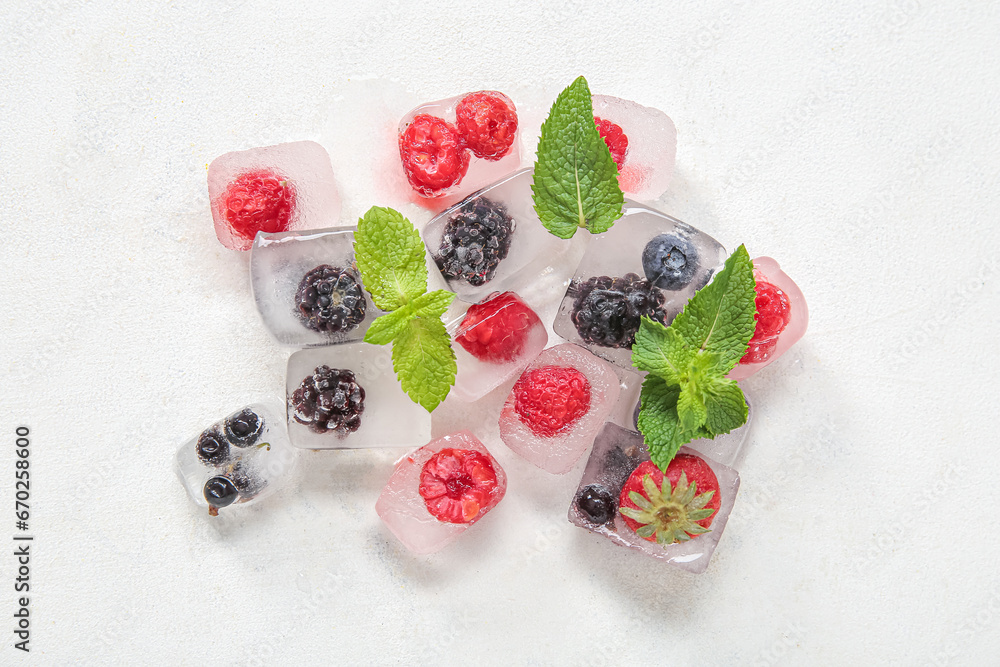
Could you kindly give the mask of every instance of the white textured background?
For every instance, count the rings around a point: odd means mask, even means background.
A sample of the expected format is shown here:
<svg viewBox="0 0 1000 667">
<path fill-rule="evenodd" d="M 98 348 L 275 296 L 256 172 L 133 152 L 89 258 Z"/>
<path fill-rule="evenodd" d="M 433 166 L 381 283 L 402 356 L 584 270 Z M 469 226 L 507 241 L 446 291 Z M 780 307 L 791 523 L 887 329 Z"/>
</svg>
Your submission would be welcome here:
<svg viewBox="0 0 1000 667">
<path fill-rule="evenodd" d="M 2 311 L 0 419 L 0 545 L 13 533 L 13 443 L 16 424 L 32 428 L 32 654 L 12 649 L 13 557 L 0 555 L 1 664 L 289 664 L 304 663 L 775 665 L 820 664 L 995 665 L 1000 644 L 997 424 L 1000 155 L 1000 8 L 996 3 L 911 0 L 769 2 L 473 3 L 247 3 L 206 11 L 204 2 L 174 2 L 151 11 L 134 3 L 6 2 L 0 4 L 0 191 Z M 349 221 L 373 204 L 397 205 L 421 225 L 429 215 L 386 197 L 376 173 L 385 129 L 414 104 L 479 88 L 503 89 L 521 106 L 529 151 L 546 104 L 579 73 L 595 90 L 663 109 L 676 121 L 679 138 L 677 174 L 660 207 L 734 247 L 775 256 L 808 296 L 813 321 L 804 341 L 746 385 L 756 400 L 756 426 L 742 468 L 743 488 L 709 571 L 695 577 L 618 548 L 564 521 L 579 470 L 554 478 L 513 457 L 488 421 L 503 399 L 491 394 L 470 420 L 449 402 L 437 416 L 436 435 L 469 422 L 510 473 L 508 497 L 486 520 L 436 557 L 412 558 L 381 528 L 372 506 L 397 452 L 306 453 L 295 484 L 234 518 L 210 521 L 187 500 L 170 467 L 175 446 L 215 419 L 258 396 L 280 396 L 287 353 L 270 342 L 250 301 L 246 260 L 216 242 L 207 205 L 206 165 L 225 151 L 310 137 L 330 149 Z"/>
</svg>

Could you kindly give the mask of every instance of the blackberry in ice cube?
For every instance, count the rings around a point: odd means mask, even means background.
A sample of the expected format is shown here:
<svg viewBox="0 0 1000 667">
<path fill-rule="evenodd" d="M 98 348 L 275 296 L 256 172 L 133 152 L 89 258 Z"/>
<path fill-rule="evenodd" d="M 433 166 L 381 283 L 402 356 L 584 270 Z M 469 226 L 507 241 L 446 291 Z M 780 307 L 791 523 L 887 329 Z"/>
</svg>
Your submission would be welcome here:
<svg viewBox="0 0 1000 667">
<path fill-rule="evenodd" d="M 330 368 L 324 365 L 316 368 L 314 373 L 304 379 L 292 395 L 291 404 L 294 419 L 316 433 L 326 433 L 332 431 L 342 435 L 357 431 L 361 425 L 361 415 L 364 411 L 365 391 L 357 382 L 354 374 L 351 370 Z"/>
<path fill-rule="evenodd" d="M 482 286 L 494 277 L 500 262 L 507 257 L 512 241 L 515 224 L 504 205 L 482 196 L 468 200 L 452 213 L 447 221 L 439 249 L 434 258 L 445 279 L 463 279 L 473 286 Z"/>
<path fill-rule="evenodd" d="M 228 443 L 218 431 L 212 430 L 208 430 L 201 434 L 196 444 L 196 451 L 198 459 L 206 465 L 218 467 L 228 461 L 230 452 Z"/>
<path fill-rule="evenodd" d="M 590 278 L 582 284 L 571 288 L 575 297 L 571 318 L 582 341 L 608 348 L 630 348 L 633 344 L 643 316 L 665 324 L 664 295 L 649 282 L 631 272 L 622 277 L 599 276 Z"/>
<path fill-rule="evenodd" d="M 694 245 L 688 240 L 674 234 L 661 234 L 649 241 L 642 252 L 642 263 L 645 276 L 654 286 L 664 289 L 674 291 L 682 289 L 692 281 L 699 267 L 698 254 Z"/>
<path fill-rule="evenodd" d="M 224 430 L 226 439 L 235 446 L 243 448 L 248 447 L 256 443 L 262 433 L 264 425 L 263 421 L 257 413 L 248 408 L 226 419 Z"/>
<path fill-rule="evenodd" d="M 596 484 L 592 484 L 581 490 L 577 496 L 577 505 L 585 517 L 596 525 L 602 525 L 611 522 L 616 517 L 617 505 L 615 497 L 606 487 Z"/>
<path fill-rule="evenodd" d="M 307 328 L 315 331 L 329 333 L 339 333 L 352 330 L 364 320 L 366 311 L 366 302 L 360 282 L 351 270 L 323 264 L 307 272 L 299 284 L 295 297 L 295 306 L 300 319 Z"/>
</svg>

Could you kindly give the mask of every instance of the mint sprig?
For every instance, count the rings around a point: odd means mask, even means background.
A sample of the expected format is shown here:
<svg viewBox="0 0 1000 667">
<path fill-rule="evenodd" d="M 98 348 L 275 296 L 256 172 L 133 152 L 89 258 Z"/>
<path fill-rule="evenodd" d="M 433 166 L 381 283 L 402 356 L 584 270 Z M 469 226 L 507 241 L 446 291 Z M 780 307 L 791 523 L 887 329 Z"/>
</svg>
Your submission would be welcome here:
<svg viewBox="0 0 1000 667">
<path fill-rule="evenodd" d="M 617 180 L 618 171 L 607 145 L 601 137 L 594 121 L 591 93 L 585 78 L 580 76 L 558 96 L 541 128 L 532 186 L 534 208 L 541 222 L 552 234 L 565 239 L 571 238 L 579 228 L 587 228 L 592 234 L 607 231 L 622 214 L 624 197 Z"/>
<path fill-rule="evenodd" d="M 735 382 L 725 377 L 744 355 L 755 328 L 755 286 L 752 263 L 745 247 L 741 245 L 727 260 L 724 267 L 709 285 L 696 293 L 668 327 L 647 318 L 642 319 L 633 350 L 632 359 L 634 367 L 649 372 L 643 383 L 638 427 L 643 434 L 654 463 L 664 471 L 682 445 L 700 438 L 709 438 L 729 432 L 747 422 L 748 409 L 744 395 Z"/>
<path fill-rule="evenodd" d="M 380 309 L 390 311 L 374 320 L 365 335 L 364 342 L 380 345 L 392 344 L 393 366 L 402 388 L 412 400 L 431 412 L 445 399 L 454 383 L 457 370 L 455 355 L 441 317 L 456 295 L 441 289 L 427 293 L 427 274 L 424 245 L 419 233 L 403 215 L 391 208 L 373 207 L 359 221 L 354 242 L 355 258 L 365 286 Z"/>
</svg>

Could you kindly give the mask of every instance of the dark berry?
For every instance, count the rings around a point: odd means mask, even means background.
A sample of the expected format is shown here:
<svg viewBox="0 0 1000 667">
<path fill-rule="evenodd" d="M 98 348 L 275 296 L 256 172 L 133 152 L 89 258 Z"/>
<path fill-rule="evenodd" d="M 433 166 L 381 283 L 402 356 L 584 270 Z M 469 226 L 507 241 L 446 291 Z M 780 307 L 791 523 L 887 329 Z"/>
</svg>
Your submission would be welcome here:
<svg viewBox="0 0 1000 667">
<path fill-rule="evenodd" d="M 462 138 L 456 128 L 442 119 L 426 114 L 416 116 L 399 136 L 399 149 L 402 165 L 412 188 L 424 196 L 436 196 L 462 180 L 469 166 L 469 153 Z"/>
<path fill-rule="evenodd" d="M 680 290 L 689 284 L 694 277 L 699 265 L 697 249 L 689 240 L 673 234 L 662 234 L 652 239 L 645 247 L 642 254 L 643 269 L 648 280 L 657 287 L 668 290 Z"/>
<path fill-rule="evenodd" d="M 508 153 L 516 137 L 518 125 L 517 115 L 513 102 L 505 95 L 496 91 L 479 91 L 465 96 L 456 107 L 456 127 L 467 145 L 475 156 L 489 160 L 499 160 Z"/>
<path fill-rule="evenodd" d="M 305 378 L 294 392 L 291 401 L 294 419 L 317 433 L 335 432 L 342 436 L 358 430 L 361 424 L 361 415 L 364 410 L 365 390 L 357 383 L 353 372 L 345 369 L 332 369 L 325 365 L 316 368 L 313 374 Z"/>
<path fill-rule="evenodd" d="M 438 254 L 433 258 L 446 279 L 464 279 L 472 286 L 481 286 L 493 278 L 501 261 L 507 257 L 516 225 L 504 206 L 485 197 L 480 196 L 465 200 L 450 216 L 446 223 Z"/>
<path fill-rule="evenodd" d="M 197 456 L 204 464 L 218 467 L 226 462 L 229 457 L 229 446 L 225 439 L 217 431 L 211 430 L 202 433 L 198 440 L 196 447 Z"/>
<path fill-rule="evenodd" d="M 610 121 L 595 116 L 594 119 L 600 135 L 608 147 L 614 161 L 620 172 L 624 164 L 628 149 L 628 139 L 620 126 Z"/>
<path fill-rule="evenodd" d="M 244 499 L 249 499 L 254 497 L 260 493 L 267 485 L 267 480 L 245 465 L 241 464 L 237 464 L 228 475 L 240 495 Z"/>
<path fill-rule="evenodd" d="M 575 297 L 571 319 L 584 342 L 611 348 L 631 348 L 640 325 L 641 317 L 645 316 L 662 323 L 667 319 L 663 308 L 664 296 L 660 291 L 634 273 L 630 273 L 618 279 L 606 276 L 594 277 L 579 285 L 571 286 L 570 295 Z"/>
<path fill-rule="evenodd" d="M 615 518 L 617 508 L 614 496 L 607 488 L 600 485 L 592 484 L 581 490 L 577 497 L 577 506 L 588 520 L 593 523 L 599 525 L 607 524 Z"/>
<path fill-rule="evenodd" d="M 300 319 L 305 326 L 311 330 L 333 334 L 350 331 L 359 325 L 364 319 L 366 311 L 366 302 L 360 282 L 352 271 L 324 264 L 313 269 L 304 276 L 298 287 L 295 298 L 295 305 Z"/>
<path fill-rule="evenodd" d="M 247 408 L 236 414 L 227 418 L 224 427 L 224 433 L 229 442 L 238 447 L 244 448 L 255 444 L 260 437 L 264 424 L 260 416 L 251 409 Z"/>
<path fill-rule="evenodd" d="M 223 476 L 217 476 L 208 480 L 204 487 L 204 496 L 209 505 L 215 508 L 220 508 L 228 506 L 235 502 L 239 495 L 238 490 L 231 480 Z"/>
</svg>

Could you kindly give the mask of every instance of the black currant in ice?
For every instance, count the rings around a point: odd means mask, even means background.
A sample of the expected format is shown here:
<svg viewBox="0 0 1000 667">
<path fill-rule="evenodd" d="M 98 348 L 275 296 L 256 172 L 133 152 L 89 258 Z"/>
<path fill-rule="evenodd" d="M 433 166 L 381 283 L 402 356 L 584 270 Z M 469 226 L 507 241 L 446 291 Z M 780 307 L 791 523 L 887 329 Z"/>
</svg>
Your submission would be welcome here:
<svg viewBox="0 0 1000 667">
<path fill-rule="evenodd" d="M 656 287 L 674 291 L 682 289 L 692 281 L 699 266 L 698 253 L 691 241 L 675 234 L 661 234 L 652 239 L 645 247 L 642 254 L 642 264 L 646 278 Z"/>
<path fill-rule="evenodd" d="M 634 273 L 629 273 L 624 276 L 614 278 L 606 276 L 593 277 L 581 284 L 571 286 L 569 294 L 575 298 L 571 319 L 584 342 L 611 348 L 631 348 L 640 325 L 641 317 L 645 316 L 665 324 L 666 314 L 663 308 L 664 296 L 660 291 Z"/>
<path fill-rule="evenodd" d="M 317 433 L 335 432 L 342 435 L 357 431 L 361 424 L 361 415 L 364 410 L 365 391 L 357 382 L 353 372 L 345 369 L 333 369 L 324 365 L 316 368 L 313 374 L 307 376 L 293 393 L 290 403 L 294 419 Z"/>
<path fill-rule="evenodd" d="M 245 465 L 237 463 L 234 467 L 227 475 L 239 493 L 241 498 L 247 500 L 256 496 L 267 486 L 267 480 Z"/>
<path fill-rule="evenodd" d="M 592 484 L 581 490 L 577 497 L 577 505 L 587 520 L 595 524 L 600 525 L 608 523 L 614 519 L 617 508 L 617 504 L 613 495 L 608 489 L 600 485 Z"/>
<path fill-rule="evenodd" d="M 229 506 L 238 499 L 239 493 L 236 487 L 231 480 L 223 476 L 218 476 L 210 478 L 205 484 L 203 492 L 204 496 L 210 507 L 215 509 Z"/>
<path fill-rule="evenodd" d="M 482 286 L 493 278 L 501 261 L 507 257 L 512 241 L 515 224 L 504 206 L 485 197 L 477 196 L 464 201 L 450 216 L 446 223 L 440 246 L 434 259 L 446 279 L 463 279 L 473 286 Z"/>
<path fill-rule="evenodd" d="M 243 448 L 251 446 L 257 442 L 263 430 L 264 423 L 261 417 L 251 409 L 247 408 L 236 414 L 227 418 L 224 427 L 225 437 L 235 446 Z"/>
<path fill-rule="evenodd" d="M 305 274 L 298 287 L 295 298 L 295 305 L 297 313 L 304 326 L 314 331 L 333 334 L 350 331 L 356 327 L 365 319 L 366 303 L 361 285 L 353 271 L 324 264 L 316 267 Z"/>
<path fill-rule="evenodd" d="M 201 434 L 196 444 L 196 451 L 198 459 L 204 464 L 217 467 L 224 464 L 229 458 L 229 445 L 226 440 L 218 431 L 212 430 L 208 430 Z"/>
</svg>

